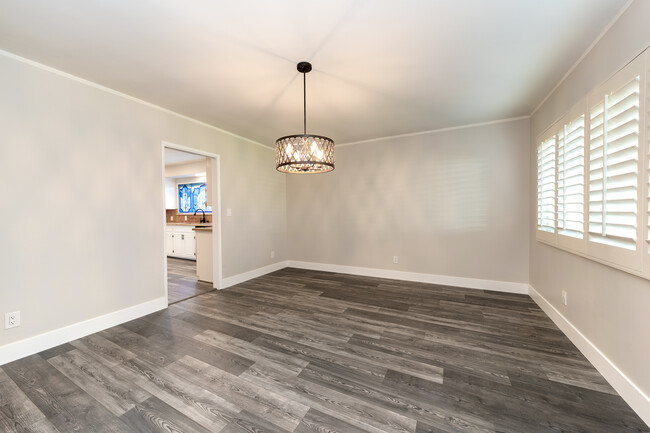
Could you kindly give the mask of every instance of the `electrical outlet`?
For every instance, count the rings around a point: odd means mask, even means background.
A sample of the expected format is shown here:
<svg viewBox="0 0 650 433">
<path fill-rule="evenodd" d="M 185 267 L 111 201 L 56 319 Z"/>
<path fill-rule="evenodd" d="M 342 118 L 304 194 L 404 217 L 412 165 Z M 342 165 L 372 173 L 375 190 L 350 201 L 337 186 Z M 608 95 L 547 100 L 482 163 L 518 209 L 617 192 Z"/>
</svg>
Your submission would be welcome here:
<svg viewBox="0 0 650 433">
<path fill-rule="evenodd" d="M 5 313 L 5 329 L 8 329 L 20 326 L 20 311 L 13 311 L 15 312 Z"/>
<path fill-rule="evenodd" d="M 398 256 L 393 256 L 393 262 L 394 264 L 398 264 L 399 263 L 399 259 Z"/>
<path fill-rule="evenodd" d="M 187 221 L 187 216 L 185 216 L 185 221 Z"/>
<path fill-rule="evenodd" d="M 227 208 L 227 216 L 230 217 L 232 216 L 232 210 L 231 208 Z"/>
<path fill-rule="evenodd" d="M 175 220 L 174 219 L 173 214 L 171 217 L 171 221 Z"/>
<path fill-rule="evenodd" d="M 563 289 L 561 293 L 562 299 L 562 301 L 565 306 L 568 305 L 568 299 L 567 292 L 564 290 Z"/>
<path fill-rule="evenodd" d="M 275 257 L 275 252 L 273 249 L 270 254 L 270 257 L 273 258 Z"/>
</svg>

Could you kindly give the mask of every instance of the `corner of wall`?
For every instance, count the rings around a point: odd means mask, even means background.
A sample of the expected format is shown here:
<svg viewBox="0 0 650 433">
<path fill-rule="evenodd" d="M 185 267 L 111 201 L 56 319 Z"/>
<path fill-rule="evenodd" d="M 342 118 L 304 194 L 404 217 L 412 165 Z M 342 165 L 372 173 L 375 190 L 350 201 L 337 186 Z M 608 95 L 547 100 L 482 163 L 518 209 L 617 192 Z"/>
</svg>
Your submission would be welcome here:
<svg viewBox="0 0 650 433">
<path fill-rule="evenodd" d="M 644 422 L 650 426 L 650 398 L 627 376 L 610 359 L 555 307 L 530 285 L 529 291 L 531 297 L 547 315 L 580 351 L 641 418 Z"/>
</svg>

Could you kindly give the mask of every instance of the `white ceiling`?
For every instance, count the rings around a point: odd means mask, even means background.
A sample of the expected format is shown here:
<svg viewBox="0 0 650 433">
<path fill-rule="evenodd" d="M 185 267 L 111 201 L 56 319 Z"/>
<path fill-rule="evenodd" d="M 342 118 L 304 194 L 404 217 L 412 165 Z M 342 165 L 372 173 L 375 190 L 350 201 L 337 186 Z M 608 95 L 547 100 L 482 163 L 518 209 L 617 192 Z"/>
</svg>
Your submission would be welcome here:
<svg viewBox="0 0 650 433">
<path fill-rule="evenodd" d="M 340 0 L 315 1 L 295 0 L 188 1 L 166 0 L 2 0 L 0 7 L 0 48 L 208 123 L 269 146 L 280 136 L 302 132 L 302 80 L 294 65 L 301 60 L 311 61 L 314 69 L 307 77 L 307 132 L 328 136 L 342 143 L 529 115 L 623 7 L 627 0 Z"/>
<path fill-rule="evenodd" d="M 177 164 L 194 161 L 203 160 L 207 159 L 204 156 L 196 154 L 169 148 L 165 148 L 164 156 L 165 160 L 165 166 Z"/>
</svg>

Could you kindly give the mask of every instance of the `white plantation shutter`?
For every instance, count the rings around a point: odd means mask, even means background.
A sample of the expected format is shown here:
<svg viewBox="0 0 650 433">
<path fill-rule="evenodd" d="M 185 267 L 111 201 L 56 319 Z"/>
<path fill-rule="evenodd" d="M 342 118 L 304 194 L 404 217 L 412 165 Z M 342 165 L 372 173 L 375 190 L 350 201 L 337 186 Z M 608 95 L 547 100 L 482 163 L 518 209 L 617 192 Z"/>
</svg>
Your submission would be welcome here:
<svg viewBox="0 0 650 433">
<path fill-rule="evenodd" d="M 645 116 L 646 132 L 646 151 L 647 155 L 645 167 L 646 193 L 646 235 L 647 251 L 650 255 L 650 56 L 646 52 L 646 67 L 647 65 L 646 74 L 646 112 Z M 650 256 L 646 258 L 646 269 L 650 274 Z"/>
<path fill-rule="evenodd" d="M 590 110 L 589 181 L 589 205 L 588 220 L 589 240 L 631 250 L 636 250 L 637 232 L 637 199 L 639 186 L 638 175 L 639 143 L 639 104 L 640 80 L 638 76 L 605 97 Z"/>
<path fill-rule="evenodd" d="M 538 209 L 537 213 L 538 217 L 538 230 L 552 233 L 555 232 L 556 210 L 556 163 L 555 154 L 556 150 L 555 136 L 541 142 L 538 146 L 537 153 L 538 190 L 537 199 Z"/>
<path fill-rule="evenodd" d="M 557 136 L 557 223 L 558 233 L 564 235 L 582 239 L 584 231 L 584 194 L 585 178 L 584 174 L 585 156 L 585 116 L 582 115 L 576 119 L 564 125 Z"/>
<path fill-rule="evenodd" d="M 559 120 L 547 129 L 537 142 L 537 240 L 553 246 L 645 278 L 650 279 L 650 48 L 627 64 L 575 105 Z"/>
</svg>

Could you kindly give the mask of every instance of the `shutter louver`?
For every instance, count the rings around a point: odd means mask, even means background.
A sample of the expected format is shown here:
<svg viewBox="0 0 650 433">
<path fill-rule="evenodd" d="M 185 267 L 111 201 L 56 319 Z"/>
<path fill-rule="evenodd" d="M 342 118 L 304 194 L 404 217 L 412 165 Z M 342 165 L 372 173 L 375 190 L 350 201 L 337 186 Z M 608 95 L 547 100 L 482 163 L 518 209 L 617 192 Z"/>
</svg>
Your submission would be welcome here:
<svg viewBox="0 0 650 433">
<path fill-rule="evenodd" d="M 585 116 L 581 115 L 580 117 L 563 126 L 557 137 L 557 157 L 558 161 L 557 176 L 557 223 L 558 233 L 564 235 L 582 239 L 584 231 L 584 175 L 585 153 L 584 149 L 585 137 Z"/>
<path fill-rule="evenodd" d="M 589 183 L 589 203 L 588 226 L 590 240 L 601 243 L 632 250 L 636 250 L 637 230 L 637 201 L 638 179 L 639 137 L 639 102 L 640 80 L 638 76 L 616 91 L 605 96 L 603 100 L 590 110 Z"/>
<path fill-rule="evenodd" d="M 627 64 L 607 80 L 592 90 L 537 138 L 537 229 L 535 235 L 537 241 L 650 280 L 650 48 Z"/>
<path fill-rule="evenodd" d="M 555 233 L 556 209 L 556 170 L 555 147 L 556 149 L 555 136 L 549 139 L 542 141 L 538 147 L 537 154 L 538 183 L 538 194 L 537 199 L 538 203 L 538 230 Z"/>
</svg>

